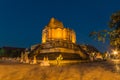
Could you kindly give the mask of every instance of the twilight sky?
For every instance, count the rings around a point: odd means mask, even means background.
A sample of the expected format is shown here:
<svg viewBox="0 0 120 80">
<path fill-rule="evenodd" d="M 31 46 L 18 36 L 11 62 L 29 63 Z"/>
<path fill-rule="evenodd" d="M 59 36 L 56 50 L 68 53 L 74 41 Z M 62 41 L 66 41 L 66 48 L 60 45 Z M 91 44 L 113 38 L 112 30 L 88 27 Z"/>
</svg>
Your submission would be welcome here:
<svg viewBox="0 0 120 80">
<path fill-rule="evenodd" d="M 119 10 L 120 10 L 120 0 L 0 0 L 0 47 L 6 46 L 19 47 L 29 47 L 32 45 L 39 43 L 41 43 L 41 32 L 45 25 L 47 25 L 51 17 L 54 17 L 59 20 L 62 21 L 65 27 L 68 27 L 72 29 L 76 32 L 77 38 L 77 43 L 80 44 L 89 44 L 94 46 L 100 50 L 101 51 L 103 51 L 107 49 L 108 45 L 108 43 L 104 43 L 104 44 L 93 40 L 93 39 L 89 37 L 89 33 L 92 31 L 96 31 L 106 29 L 108 28 L 108 23 L 111 14 Z"/>
</svg>

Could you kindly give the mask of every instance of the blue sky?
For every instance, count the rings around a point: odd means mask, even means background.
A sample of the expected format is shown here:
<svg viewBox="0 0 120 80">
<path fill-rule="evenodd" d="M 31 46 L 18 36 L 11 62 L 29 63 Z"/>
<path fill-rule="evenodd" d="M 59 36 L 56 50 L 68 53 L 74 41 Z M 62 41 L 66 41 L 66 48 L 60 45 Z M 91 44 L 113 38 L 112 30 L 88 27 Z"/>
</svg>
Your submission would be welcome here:
<svg viewBox="0 0 120 80">
<path fill-rule="evenodd" d="M 23 47 L 29 47 L 32 45 L 39 43 L 41 43 L 41 32 L 44 27 L 49 21 L 51 17 L 54 17 L 59 20 L 62 21 L 65 27 L 68 27 L 72 29 L 76 32 L 77 38 L 77 43 L 80 44 L 88 44 L 92 45 L 96 47 L 100 50 L 102 51 L 107 49 L 108 45 L 108 42 L 103 44 L 104 43 L 102 43 L 95 41 L 88 36 L 91 31 L 97 31 L 105 29 L 108 29 L 108 24 L 110 17 L 111 14 L 119 10 L 120 10 L 120 5 L 119 7 L 120 1 L 120 0 L 0 0 L 0 47 L 4 46 Z"/>
</svg>

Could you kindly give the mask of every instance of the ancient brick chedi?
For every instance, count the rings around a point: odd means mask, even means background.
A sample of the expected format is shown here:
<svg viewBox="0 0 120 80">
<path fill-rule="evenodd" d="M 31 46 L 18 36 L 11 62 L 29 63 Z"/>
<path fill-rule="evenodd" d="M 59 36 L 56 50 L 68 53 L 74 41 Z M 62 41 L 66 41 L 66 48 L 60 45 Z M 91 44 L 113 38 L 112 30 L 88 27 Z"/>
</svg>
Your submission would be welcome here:
<svg viewBox="0 0 120 80">
<path fill-rule="evenodd" d="M 54 18 L 51 18 L 50 21 L 47 26 L 46 25 L 42 31 L 42 40 L 41 44 L 40 44 L 33 46 L 32 47 L 32 52 L 34 52 L 34 54 L 38 54 L 40 57 L 47 56 L 52 59 L 56 59 L 54 58 L 56 57 L 60 54 L 62 55 L 64 59 L 77 59 L 84 58 L 87 56 L 83 53 L 82 53 L 79 47 L 76 43 L 76 35 L 74 30 L 67 28 L 64 27 L 63 23 Z"/>
<path fill-rule="evenodd" d="M 77 42 L 76 41 L 76 36 L 74 31 L 68 28 L 64 28 L 64 27 L 63 23 L 53 18 L 52 17 L 48 25 L 43 29 L 42 34 L 42 43 L 48 42 L 51 41 L 67 41 L 73 43 Z"/>
</svg>

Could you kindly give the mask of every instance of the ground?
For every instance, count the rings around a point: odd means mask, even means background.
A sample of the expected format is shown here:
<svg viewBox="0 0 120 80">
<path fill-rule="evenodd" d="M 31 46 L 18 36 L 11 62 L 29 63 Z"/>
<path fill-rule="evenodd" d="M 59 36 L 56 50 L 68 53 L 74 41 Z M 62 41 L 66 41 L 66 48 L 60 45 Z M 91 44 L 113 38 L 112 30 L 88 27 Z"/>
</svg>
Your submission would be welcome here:
<svg viewBox="0 0 120 80">
<path fill-rule="evenodd" d="M 0 80 L 120 80 L 120 73 L 116 71 L 115 66 L 112 64 L 106 61 L 102 62 L 96 62 L 84 63 L 70 64 L 66 65 L 58 66 L 53 65 L 44 67 L 39 65 L 40 64 L 24 64 L 18 63 L 4 62 L 0 61 Z"/>
</svg>

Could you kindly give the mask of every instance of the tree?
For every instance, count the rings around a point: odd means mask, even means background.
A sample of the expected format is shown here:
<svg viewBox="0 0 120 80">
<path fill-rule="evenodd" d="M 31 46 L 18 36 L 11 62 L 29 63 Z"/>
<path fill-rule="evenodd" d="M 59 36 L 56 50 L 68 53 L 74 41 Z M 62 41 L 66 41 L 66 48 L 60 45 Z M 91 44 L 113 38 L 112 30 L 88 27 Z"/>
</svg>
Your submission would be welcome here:
<svg viewBox="0 0 120 80">
<path fill-rule="evenodd" d="M 5 55 L 5 50 L 1 48 L 0 51 L 0 57 L 6 56 Z"/>
<path fill-rule="evenodd" d="M 117 12 L 112 14 L 110 18 L 109 25 L 110 30 L 109 28 L 109 30 L 105 30 L 99 31 L 98 32 L 94 31 L 90 33 L 90 37 L 94 37 L 93 38 L 98 40 L 99 41 L 105 42 L 106 39 L 109 39 L 110 41 L 110 45 L 113 47 L 118 49 L 119 47 L 120 49 L 120 11 Z"/>
<path fill-rule="evenodd" d="M 120 11 L 118 12 L 117 12 L 113 14 L 112 13 L 111 19 L 109 23 L 110 30 L 111 29 L 112 29 L 109 34 L 110 36 L 110 44 L 115 47 L 118 48 L 120 48 Z"/>
</svg>

